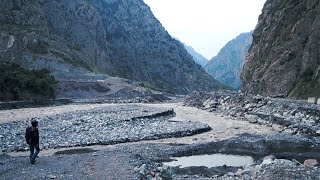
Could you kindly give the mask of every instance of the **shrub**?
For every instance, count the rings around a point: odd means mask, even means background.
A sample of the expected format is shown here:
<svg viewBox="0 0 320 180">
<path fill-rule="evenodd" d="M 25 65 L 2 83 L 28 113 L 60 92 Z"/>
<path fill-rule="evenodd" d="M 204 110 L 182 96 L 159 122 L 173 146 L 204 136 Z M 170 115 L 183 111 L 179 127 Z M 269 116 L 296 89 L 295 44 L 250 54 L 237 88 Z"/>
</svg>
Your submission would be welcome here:
<svg viewBox="0 0 320 180">
<path fill-rule="evenodd" d="M 41 101 L 55 98 L 54 97 L 54 88 L 57 83 L 53 76 L 50 75 L 48 70 L 44 69 L 40 70 L 28 70 L 21 67 L 15 64 L 5 63 L 0 63 L 0 101 L 21 100 Z"/>
</svg>

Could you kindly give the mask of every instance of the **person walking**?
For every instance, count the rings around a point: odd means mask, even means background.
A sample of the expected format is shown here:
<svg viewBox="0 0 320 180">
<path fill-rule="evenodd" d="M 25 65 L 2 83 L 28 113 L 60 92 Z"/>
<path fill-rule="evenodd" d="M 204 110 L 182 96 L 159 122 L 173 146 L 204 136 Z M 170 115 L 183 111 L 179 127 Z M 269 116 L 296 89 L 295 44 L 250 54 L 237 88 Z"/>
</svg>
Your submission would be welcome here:
<svg viewBox="0 0 320 180">
<path fill-rule="evenodd" d="M 34 119 L 32 119 L 31 122 L 31 126 L 27 127 L 26 130 L 25 138 L 28 145 L 29 145 L 30 155 L 30 160 L 31 164 L 34 164 L 37 156 L 40 151 L 39 144 L 39 134 L 38 125 L 38 121 Z"/>
</svg>

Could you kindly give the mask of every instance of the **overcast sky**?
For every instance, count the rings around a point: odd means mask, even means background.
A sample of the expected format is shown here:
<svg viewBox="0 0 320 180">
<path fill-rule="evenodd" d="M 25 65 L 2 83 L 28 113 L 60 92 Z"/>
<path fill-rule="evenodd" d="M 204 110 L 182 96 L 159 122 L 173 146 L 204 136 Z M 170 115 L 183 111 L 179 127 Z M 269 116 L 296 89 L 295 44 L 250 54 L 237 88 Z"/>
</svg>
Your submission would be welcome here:
<svg viewBox="0 0 320 180">
<path fill-rule="evenodd" d="M 261 11 L 266 0 L 144 0 L 145 3 L 149 5 L 154 14 L 170 34 L 188 45 L 190 45 L 198 52 L 210 60 L 214 56 L 215 56 L 224 45 L 241 33 L 253 30 L 258 21 L 258 17 L 261 13 Z"/>
</svg>

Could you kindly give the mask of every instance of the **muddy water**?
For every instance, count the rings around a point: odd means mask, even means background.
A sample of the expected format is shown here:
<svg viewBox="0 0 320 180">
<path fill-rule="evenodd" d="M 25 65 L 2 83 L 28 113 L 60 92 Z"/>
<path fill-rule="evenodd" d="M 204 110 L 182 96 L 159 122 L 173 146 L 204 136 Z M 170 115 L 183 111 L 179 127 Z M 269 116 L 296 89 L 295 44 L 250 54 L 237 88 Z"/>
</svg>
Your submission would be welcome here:
<svg viewBox="0 0 320 180">
<path fill-rule="evenodd" d="M 174 158 L 174 161 L 173 161 L 165 163 L 163 164 L 174 167 L 178 166 L 181 168 L 189 167 L 194 166 L 205 166 L 209 168 L 223 166 L 232 166 L 237 167 L 254 164 L 254 162 L 253 158 L 249 156 L 230 155 L 222 154 L 209 154 L 211 155 L 206 155 L 190 156 L 184 157 Z"/>
</svg>

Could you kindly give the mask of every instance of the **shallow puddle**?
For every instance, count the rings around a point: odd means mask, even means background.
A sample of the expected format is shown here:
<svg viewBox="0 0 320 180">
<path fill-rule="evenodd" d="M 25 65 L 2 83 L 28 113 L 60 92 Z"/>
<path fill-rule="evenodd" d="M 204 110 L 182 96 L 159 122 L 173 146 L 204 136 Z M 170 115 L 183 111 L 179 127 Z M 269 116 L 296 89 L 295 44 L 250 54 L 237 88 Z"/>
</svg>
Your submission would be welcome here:
<svg viewBox="0 0 320 180">
<path fill-rule="evenodd" d="M 181 168 L 196 166 L 205 166 L 209 168 L 222 166 L 226 165 L 227 166 L 231 166 L 236 167 L 248 165 L 253 164 L 254 162 L 253 158 L 249 156 L 232 155 L 220 154 L 212 154 L 208 155 L 203 155 L 191 156 L 174 158 L 174 161 L 168 162 L 163 163 L 163 164 L 174 167 L 178 166 Z"/>
<path fill-rule="evenodd" d="M 79 148 L 77 149 L 73 149 L 58 151 L 53 154 L 58 155 L 65 155 L 78 154 L 82 154 L 95 152 L 98 151 L 90 148 Z"/>
</svg>

